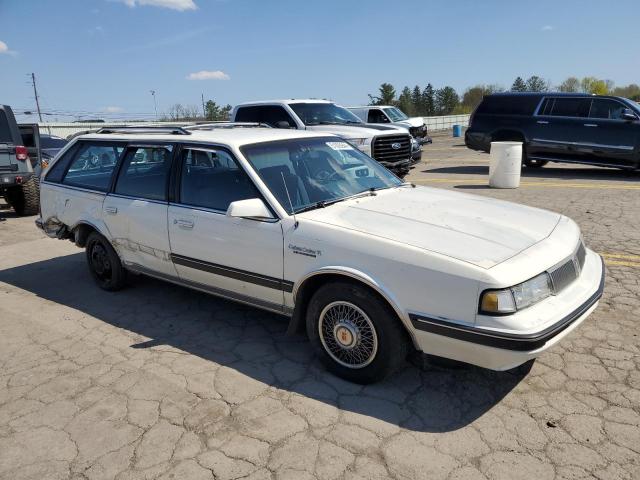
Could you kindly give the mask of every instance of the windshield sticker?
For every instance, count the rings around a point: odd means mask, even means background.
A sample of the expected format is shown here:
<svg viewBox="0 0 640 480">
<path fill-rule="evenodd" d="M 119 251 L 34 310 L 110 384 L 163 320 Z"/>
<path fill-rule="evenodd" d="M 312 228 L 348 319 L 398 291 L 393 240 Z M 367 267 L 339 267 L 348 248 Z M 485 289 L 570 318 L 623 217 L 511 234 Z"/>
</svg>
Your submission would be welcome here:
<svg viewBox="0 0 640 480">
<path fill-rule="evenodd" d="M 338 151 L 343 150 L 353 150 L 352 146 L 345 142 L 326 142 L 326 145 L 334 150 Z"/>
</svg>

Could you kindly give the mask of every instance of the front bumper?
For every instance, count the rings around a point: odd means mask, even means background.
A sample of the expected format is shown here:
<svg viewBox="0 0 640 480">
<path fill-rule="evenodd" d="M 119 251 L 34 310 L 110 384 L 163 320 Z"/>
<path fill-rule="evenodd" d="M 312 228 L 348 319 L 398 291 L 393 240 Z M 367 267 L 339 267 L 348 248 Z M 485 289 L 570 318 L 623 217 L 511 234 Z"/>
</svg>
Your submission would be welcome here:
<svg viewBox="0 0 640 480">
<path fill-rule="evenodd" d="M 520 334 L 511 332 L 501 332 L 497 330 L 467 326 L 429 317 L 414 313 L 409 314 L 421 350 L 425 353 L 461 361 L 494 370 L 508 370 L 538 356 L 559 342 L 588 317 L 596 307 L 604 289 L 605 268 L 601 257 L 591 254 L 597 258 L 592 258 L 590 278 L 584 281 L 592 281 L 597 278 L 595 290 L 579 304 L 551 324 L 539 331 Z"/>
</svg>

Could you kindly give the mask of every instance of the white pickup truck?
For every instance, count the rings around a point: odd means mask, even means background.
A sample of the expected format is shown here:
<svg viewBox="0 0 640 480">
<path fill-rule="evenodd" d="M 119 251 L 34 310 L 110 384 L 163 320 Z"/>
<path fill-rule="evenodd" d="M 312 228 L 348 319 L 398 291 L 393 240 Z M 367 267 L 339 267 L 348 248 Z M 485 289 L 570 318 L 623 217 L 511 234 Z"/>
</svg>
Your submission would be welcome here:
<svg viewBox="0 0 640 480">
<path fill-rule="evenodd" d="M 141 273 L 291 317 L 290 331 L 306 332 L 316 350 L 331 371 L 348 380 L 363 383 L 378 381 L 402 366 L 409 351 L 415 350 L 499 370 L 509 369 L 536 357 L 563 339 L 592 312 L 603 292 L 604 269 L 601 257 L 584 246 L 577 223 L 560 214 L 488 198 L 404 183 L 342 138 L 321 132 L 264 128 L 221 128 L 198 126 L 191 129 L 167 128 L 108 129 L 74 139 L 56 158 L 41 181 L 42 207 L 37 223 L 49 236 L 71 240 L 85 249 L 89 269 L 99 287 L 110 291 L 124 287 L 128 271 Z"/>
<path fill-rule="evenodd" d="M 386 124 L 406 128 L 412 136 L 418 140 L 422 144 L 431 143 L 431 139 L 428 135 L 427 127 L 422 117 L 409 117 L 397 107 L 388 105 L 377 105 L 373 106 L 349 107 L 347 108 L 363 121 L 372 124 Z"/>
<path fill-rule="evenodd" d="M 338 135 L 348 140 L 359 149 L 376 160 L 381 164 L 401 177 L 407 174 L 412 165 L 421 160 L 421 145 L 412 139 L 405 128 L 381 125 L 366 124 L 350 111 L 330 101 L 311 99 L 291 99 L 242 103 L 235 107 L 230 115 L 233 122 L 257 122 L 267 124 L 274 128 L 282 128 L 308 130 Z"/>
</svg>

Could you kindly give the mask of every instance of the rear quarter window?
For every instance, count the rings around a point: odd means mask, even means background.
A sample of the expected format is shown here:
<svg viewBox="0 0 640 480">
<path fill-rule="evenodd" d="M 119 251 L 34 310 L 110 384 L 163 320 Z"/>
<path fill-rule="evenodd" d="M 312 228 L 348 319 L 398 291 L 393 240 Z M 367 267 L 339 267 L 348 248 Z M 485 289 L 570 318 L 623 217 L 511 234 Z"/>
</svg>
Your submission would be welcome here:
<svg viewBox="0 0 640 480">
<path fill-rule="evenodd" d="M 124 149 L 124 144 L 101 142 L 92 143 L 88 142 L 83 142 L 70 164 L 63 181 L 64 184 L 103 192 L 108 191 L 111 184 L 114 170 L 117 163 Z"/>
<path fill-rule="evenodd" d="M 532 115 L 534 112 L 540 100 L 540 97 L 534 96 L 526 96 L 489 96 L 485 97 L 476 112 L 476 114 L 499 115 Z"/>
<path fill-rule="evenodd" d="M 55 183 L 61 183 L 65 172 L 75 153 L 77 149 L 78 145 L 76 144 L 68 150 L 49 168 L 45 174 L 45 181 Z"/>
</svg>

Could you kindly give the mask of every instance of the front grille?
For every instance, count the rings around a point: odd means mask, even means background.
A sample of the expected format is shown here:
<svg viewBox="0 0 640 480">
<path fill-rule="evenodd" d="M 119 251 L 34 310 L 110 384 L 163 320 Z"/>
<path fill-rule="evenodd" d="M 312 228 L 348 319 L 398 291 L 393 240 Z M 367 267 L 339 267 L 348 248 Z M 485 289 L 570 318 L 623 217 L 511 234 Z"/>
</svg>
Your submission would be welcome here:
<svg viewBox="0 0 640 480">
<path fill-rule="evenodd" d="M 586 257 L 586 251 L 583 242 L 581 241 L 576 251 L 572 257 L 559 266 L 548 272 L 552 281 L 554 293 L 558 293 L 575 281 L 579 275 L 584 265 Z"/>
<path fill-rule="evenodd" d="M 427 134 L 427 130 L 426 125 L 423 125 L 419 127 L 410 127 L 409 130 L 410 134 L 415 138 L 424 138 Z"/>
<path fill-rule="evenodd" d="M 380 162 L 389 163 L 396 163 L 408 160 L 411 156 L 411 137 L 408 135 L 395 135 L 391 136 L 386 136 L 376 137 L 373 142 L 372 157 Z M 399 148 L 394 149 L 391 145 L 398 144 Z"/>
</svg>

